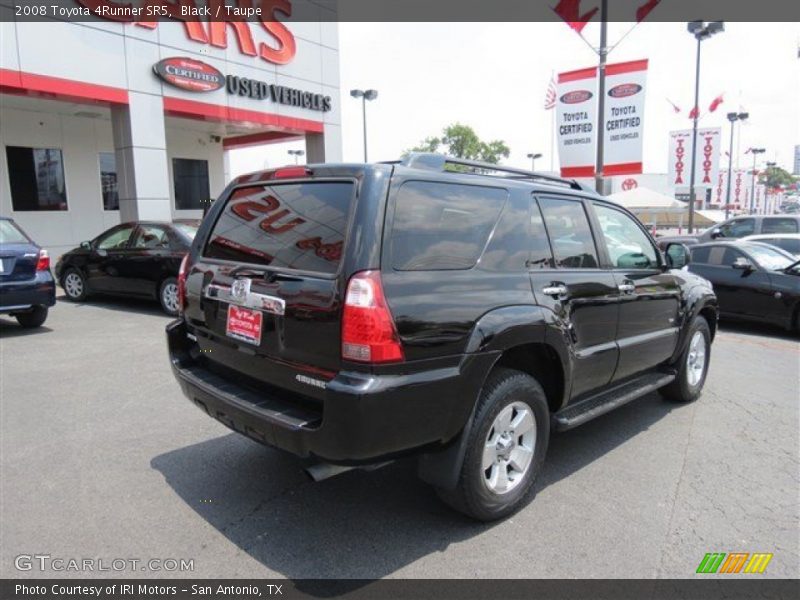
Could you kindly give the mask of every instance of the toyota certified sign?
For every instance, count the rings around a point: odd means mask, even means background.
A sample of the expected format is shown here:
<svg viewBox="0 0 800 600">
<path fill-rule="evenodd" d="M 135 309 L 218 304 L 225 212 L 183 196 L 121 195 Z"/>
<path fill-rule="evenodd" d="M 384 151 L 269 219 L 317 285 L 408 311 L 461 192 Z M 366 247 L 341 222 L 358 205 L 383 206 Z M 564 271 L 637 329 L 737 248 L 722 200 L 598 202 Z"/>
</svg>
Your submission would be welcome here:
<svg viewBox="0 0 800 600">
<path fill-rule="evenodd" d="M 155 64 L 153 68 L 155 73 L 165 82 L 182 89 L 193 92 L 208 92 L 217 90 L 225 86 L 225 76 L 215 68 L 203 62 L 194 59 L 183 57 L 173 57 L 164 59 Z"/>
<path fill-rule="evenodd" d="M 623 98 L 635 95 L 643 89 L 641 85 L 630 83 L 625 83 L 613 87 L 608 91 L 608 95 L 613 98 Z"/>
<path fill-rule="evenodd" d="M 565 104 L 577 104 L 591 99 L 593 95 L 591 91 L 585 90 L 575 90 L 564 94 L 560 97 L 560 101 Z"/>
</svg>

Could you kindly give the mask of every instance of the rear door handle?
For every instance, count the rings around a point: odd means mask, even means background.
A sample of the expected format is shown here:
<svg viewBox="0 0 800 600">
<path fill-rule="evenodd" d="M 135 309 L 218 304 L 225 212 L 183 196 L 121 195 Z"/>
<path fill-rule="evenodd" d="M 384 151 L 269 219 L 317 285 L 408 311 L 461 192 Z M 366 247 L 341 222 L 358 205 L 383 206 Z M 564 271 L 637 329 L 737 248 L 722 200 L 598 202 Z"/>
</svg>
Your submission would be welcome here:
<svg viewBox="0 0 800 600">
<path fill-rule="evenodd" d="M 568 292 L 566 285 L 559 283 L 554 283 L 542 289 L 543 294 L 556 298 L 566 296 Z"/>
<path fill-rule="evenodd" d="M 618 285 L 618 289 L 621 293 L 626 294 L 633 294 L 635 291 L 635 285 L 631 283 L 623 283 Z"/>
</svg>

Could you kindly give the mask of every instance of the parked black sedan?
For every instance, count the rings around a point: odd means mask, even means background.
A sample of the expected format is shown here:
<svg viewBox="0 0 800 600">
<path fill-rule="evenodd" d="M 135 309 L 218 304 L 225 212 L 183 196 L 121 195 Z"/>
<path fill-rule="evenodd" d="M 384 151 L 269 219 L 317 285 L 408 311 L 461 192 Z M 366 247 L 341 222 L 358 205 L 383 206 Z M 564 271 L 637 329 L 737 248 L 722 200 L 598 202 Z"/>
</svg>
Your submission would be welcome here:
<svg viewBox="0 0 800 600">
<path fill-rule="evenodd" d="M 144 221 L 124 223 L 107 230 L 93 240 L 85 242 L 61 257 L 55 267 L 56 276 L 70 301 L 83 301 L 92 293 L 159 299 L 163 311 L 170 315 L 176 315 L 179 307 L 177 277 L 182 258 L 187 253 L 200 222 L 186 220 L 171 222 Z"/>
<path fill-rule="evenodd" d="M 9 314 L 15 317 L 22 327 L 33 328 L 41 326 L 46 320 L 49 307 L 55 305 L 55 282 L 51 273 L 48 253 L 34 242 L 12 219 L 0 216 L 0 314 Z"/>
<path fill-rule="evenodd" d="M 774 324 L 797 331 L 800 326 L 799 318 L 800 308 L 800 261 L 788 253 L 778 248 L 758 242 L 739 241 L 735 242 L 716 242 L 691 246 L 691 262 L 688 268 L 711 282 L 718 299 L 720 316 L 750 320 Z"/>
</svg>

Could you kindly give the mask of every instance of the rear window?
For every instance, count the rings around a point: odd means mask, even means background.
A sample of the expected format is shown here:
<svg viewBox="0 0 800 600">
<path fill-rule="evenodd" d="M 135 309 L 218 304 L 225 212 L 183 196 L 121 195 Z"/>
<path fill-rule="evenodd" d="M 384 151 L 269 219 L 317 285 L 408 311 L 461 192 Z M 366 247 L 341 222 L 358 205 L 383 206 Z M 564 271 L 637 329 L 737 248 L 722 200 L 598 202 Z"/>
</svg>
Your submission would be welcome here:
<svg viewBox="0 0 800 600">
<path fill-rule="evenodd" d="M 403 184 L 397 194 L 391 236 L 391 258 L 393 268 L 400 271 L 469 269 L 476 264 L 500 215 L 508 195 L 506 189 L 456 184 L 411 181 Z"/>
<path fill-rule="evenodd" d="M 25 243 L 26 244 L 30 243 L 26 236 L 10 221 L 6 220 L 0 220 L 0 243 L 7 244 Z"/>
<path fill-rule="evenodd" d="M 250 186 L 235 190 L 227 202 L 212 231 L 204 253 L 206 257 L 260 265 L 331 274 L 336 273 L 341 258 L 353 191 L 352 182 L 309 182 L 303 183 Z"/>
<path fill-rule="evenodd" d="M 798 233 L 798 220 L 791 218 L 765 218 L 762 225 L 762 233 L 766 234 L 779 233 Z"/>
</svg>

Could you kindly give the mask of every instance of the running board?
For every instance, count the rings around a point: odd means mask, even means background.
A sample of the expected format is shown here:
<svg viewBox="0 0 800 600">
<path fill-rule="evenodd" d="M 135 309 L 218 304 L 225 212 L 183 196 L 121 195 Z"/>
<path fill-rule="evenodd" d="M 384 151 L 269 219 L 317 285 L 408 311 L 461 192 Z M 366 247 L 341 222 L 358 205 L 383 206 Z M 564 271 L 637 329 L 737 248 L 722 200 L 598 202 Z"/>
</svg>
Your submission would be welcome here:
<svg viewBox="0 0 800 600">
<path fill-rule="evenodd" d="M 677 376 L 673 373 L 648 373 L 637 378 L 566 407 L 554 414 L 552 418 L 553 429 L 560 431 L 571 429 L 645 395 L 673 381 Z"/>
</svg>

